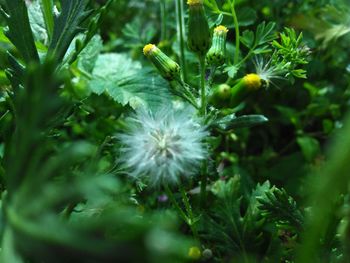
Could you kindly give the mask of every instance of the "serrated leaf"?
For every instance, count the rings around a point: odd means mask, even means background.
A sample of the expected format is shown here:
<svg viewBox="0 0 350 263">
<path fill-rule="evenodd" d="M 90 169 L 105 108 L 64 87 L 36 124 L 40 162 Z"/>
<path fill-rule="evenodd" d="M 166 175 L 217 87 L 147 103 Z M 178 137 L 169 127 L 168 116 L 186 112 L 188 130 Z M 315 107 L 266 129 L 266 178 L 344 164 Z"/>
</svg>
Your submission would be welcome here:
<svg viewBox="0 0 350 263">
<path fill-rule="evenodd" d="M 92 73 L 99 55 L 103 48 L 103 43 L 101 38 L 99 35 L 95 35 L 90 41 L 89 43 L 83 50 L 78 57 L 78 66 L 80 69 L 86 71 L 84 72 Z"/>
<path fill-rule="evenodd" d="M 226 67 L 225 70 L 230 78 L 234 79 L 239 69 L 239 67 L 235 65 L 231 65 L 233 66 Z"/>
<path fill-rule="evenodd" d="M 169 101 L 170 97 L 168 90 L 168 86 L 167 82 L 158 76 L 151 74 L 151 70 L 141 68 L 141 64 L 133 61 L 124 54 L 109 53 L 100 55 L 97 60 L 92 74 L 92 78 L 89 84 L 90 89 L 97 94 L 101 94 L 105 92 L 111 96 L 116 101 L 123 105 L 130 104 L 131 107 L 136 108 L 142 105 L 148 107 L 153 108 L 158 106 L 166 101 Z"/>
<path fill-rule="evenodd" d="M 91 11 L 86 11 L 89 0 L 60 0 L 61 6 L 61 13 L 56 17 L 55 17 L 53 34 L 51 42 L 49 48 L 49 53 L 53 55 L 58 61 L 62 60 L 69 46 L 74 38 L 78 33 L 82 31 L 81 24 L 86 19 L 91 15 Z"/>
<path fill-rule="evenodd" d="M 30 26 L 27 8 L 24 0 L 6 0 L 7 12 L 9 13 L 4 15 L 7 23 L 8 29 L 5 34 L 10 40 L 17 49 L 22 56 L 26 63 L 33 61 L 39 61 L 39 56 L 37 51 L 35 45 L 33 34 Z"/>
</svg>

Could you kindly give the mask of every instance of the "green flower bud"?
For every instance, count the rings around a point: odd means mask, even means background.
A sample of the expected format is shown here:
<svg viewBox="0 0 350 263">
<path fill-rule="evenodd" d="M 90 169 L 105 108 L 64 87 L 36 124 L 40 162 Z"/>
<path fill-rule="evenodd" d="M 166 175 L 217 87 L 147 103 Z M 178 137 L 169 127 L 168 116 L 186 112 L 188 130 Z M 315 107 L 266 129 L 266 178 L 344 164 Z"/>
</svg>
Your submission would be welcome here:
<svg viewBox="0 0 350 263">
<path fill-rule="evenodd" d="M 152 44 L 148 44 L 143 47 L 143 52 L 146 57 L 151 60 L 151 61 L 158 70 L 163 77 L 168 80 L 181 80 L 180 67 L 178 64 L 161 51 L 156 45 Z"/>
<path fill-rule="evenodd" d="M 215 87 L 214 87 L 213 91 L 209 98 L 209 103 L 216 107 L 217 108 L 224 108 L 229 106 L 230 99 L 231 95 L 231 88 L 229 85 L 225 84 L 221 84 Z"/>
<path fill-rule="evenodd" d="M 248 74 L 244 77 L 231 89 L 231 93 L 230 106 L 231 108 L 235 107 L 239 104 L 252 92 L 257 90 L 262 87 L 262 80 L 260 76 L 256 74 L 252 73 L 253 74 Z"/>
<path fill-rule="evenodd" d="M 226 38 L 228 30 L 225 26 L 219 25 L 221 26 L 217 26 L 214 30 L 213 38 L 213 42 L 211 47 L 208 52 L 206 57 L 209 64 L 214 65 L 220 65 L 224 64 L 225 60 L 226 44 Z"/>
<path fill-rule="evenodd" d="M 196 53 L 200 56 L 205 56 L 205 55 L 209 49 L 211 44 L 211 40 L 208 22 L 206 17 L 204 8 L 203 4 L 203 0 L 188 0 L 187 3 L 189 6 L 188 34 L 188 46 L 190 50 Z"/>
</svg>

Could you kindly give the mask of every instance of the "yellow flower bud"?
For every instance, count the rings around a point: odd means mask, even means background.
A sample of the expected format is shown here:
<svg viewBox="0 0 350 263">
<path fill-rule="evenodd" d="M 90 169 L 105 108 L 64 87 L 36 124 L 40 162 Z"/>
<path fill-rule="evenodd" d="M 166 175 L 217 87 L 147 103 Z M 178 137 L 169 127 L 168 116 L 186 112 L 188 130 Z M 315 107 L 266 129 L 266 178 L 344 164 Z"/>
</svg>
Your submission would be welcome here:
<svg viewBox="0 0 350 263">
<path fill-rule="evenodd" d="M 174 61 L 161 51 L 156 45 L 152 44 L 148 44 L 143 47 L 143 52 L 146 57 L 151 60 L 151 61 L 158 70 L 163 77 L 169 80 L 180 80 L 181 78 L 180 70 L 180 66 Z"/>
<path fill-rule="evenodd" d="M 196 53 L 200 56 L 205 56 L 211 44 L 211 39 L 210 34 L 209 27 L 202 0 L 188 0 L 187 4 L 189 5 L 188 33 L 188 46 L 190 50 Z"/>
<path fill-rule="evenodd" d="M 208 52 L 206 57 L 209 64 L 214 65 L 220 65 L 224 64 L 225 60 L 226 44 L 226 38 L 228 30 L 225 26 L 219 25 L 221 26 L 218 26 L 214 29 L 213 40 L 212 46 Z"/>
<path fill-rule="evenodd" d="M 252 73 L 251 74 L 247 74 L 243 79 L 245 83 L 246 88 L 249 90 L 256 90 L 262 87 L 262 81 L 260 76 L 256 74 Z"/>
</svg>

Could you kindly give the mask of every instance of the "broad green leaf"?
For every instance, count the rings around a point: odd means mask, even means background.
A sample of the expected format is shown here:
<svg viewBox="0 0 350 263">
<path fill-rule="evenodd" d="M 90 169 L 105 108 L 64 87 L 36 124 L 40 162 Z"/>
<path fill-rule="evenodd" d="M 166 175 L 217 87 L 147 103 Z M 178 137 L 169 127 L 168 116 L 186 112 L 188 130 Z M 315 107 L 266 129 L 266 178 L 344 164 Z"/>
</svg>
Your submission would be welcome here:
<svg viewBox="0 0 350 263">
<path fill-rule="evenodd" d="M 81 53 L 78 58 L 78 67 L 82 70 L 89 73 L 92 73 L 99 55 L 103 48 L 102 38 L 98 35 L 96 35 L 90 40 L 89 44 L 85 47 Z"/>
<path fill-rule="evenodd" d="M 150 70 L 142 69 L 141 64 L 133 61 L 124 54 L 109 53 L 100 55 L 97 60 L 92 74 L 92 78 L 89 84 L 91 91 L 97 94 L 107 93 L 116 101 L 124 105 L 129 104 L 131 107 L 136 108 L 142 105 L 147 107 L 154 108 L 165 102 L 169 101 L 170 96 L 168 90 L 168 86 L 167 82 L 158 76 L 151 74 Z"/>
<path fill-rule="evenodd" d="M 35 41 L 38 41 L 44 44 L 47 44 L 48 40 L 48 36 L 42 11 L 41 10 L 40 2 L 37 0 L 32 2 L 28 5 L 28 9 L 30 24 L 34 35 Z"/>
</svg>

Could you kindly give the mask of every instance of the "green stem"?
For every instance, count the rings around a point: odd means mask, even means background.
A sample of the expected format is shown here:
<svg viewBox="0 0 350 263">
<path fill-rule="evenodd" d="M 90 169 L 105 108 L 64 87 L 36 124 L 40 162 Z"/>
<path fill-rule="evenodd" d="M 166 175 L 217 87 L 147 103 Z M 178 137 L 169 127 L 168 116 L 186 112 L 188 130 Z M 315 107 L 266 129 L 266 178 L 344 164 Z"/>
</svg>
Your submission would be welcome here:
<svg viewBox="0 0 350 263">
<path fill-rule="evenodd" d="M 53 7 L 53 1 L 51 0 L 41 0 L 42 6 L 41 6 L 47 31 L 49 40 L 50 42 L 53 32 L 54 26 Z"/>
<path fill-rule="evenodd" d="M 196 225 L 196 223 L 190 203 L 186 193 L 181 184 L 180 186 L 180 190 L 182 197 L 183 202 L 185 206 L 186 211 L 188 215 L 189 225 L 193 234 L 196 240 L 197 239 L 199 242 L 199 237 L 197 229 L 195 223 Z"/>
<path fill-rule="evenodd" d="M 166 0 L 161 0 L 160 3 L 161 20 L 161 41 L 167 40 L 166 39 L 166 18 L 167 20 L 166 13 Z"/>
<path fill-rule="evenodd" d="M 188 216 L 186 214 L 179 205 L 174 196 L 171 190 L 167 184 L 164 184 L 164 186 L 166 193 L 173 205 L 174 205 L 180 216 L 190 228 L 195 238 L 198 240 L 198 233 L 193 223 L 193 214 L 192 214 Z M 186 206 L 190 203 L 186 204 L 182 192 L 183 201 L 185 205 L 186 209 L 188 209 Z M 180 191 L 183 191 L 183 189 L 181 188 L 182 190 Z"/>
<path fill-rule="evenodd" d="M 202 162 L 201 177 L 200 194 L 200 199 L 201 207 L 204 207 L 206 203 L 206 197 L 207 179 L 207 162 L 206 160 Z"/>
<path fill-rule="evenodd" d="M 252 56 L 254 51 L 256 47 L 256 45 L 254 45 L 249 51 L 247 55 L 238 63 L 236 65 L 239 67 L 247 60 Z"/>
<path fill-rule="evenodd" d="M 234 59 L 234 63 L 235 65 L 237 64 L 239 59 L 240 45 L 240 34 L 239 25 L 235 9 L 235 0 L 231 0 L 230 3 L 232 16 L 233 18 L 235 29 L 236 43 Z"/>
<path fill-rule="evenodd" d="M 175 207 L 179 214 L 182 219 L 187 223 L 188 223 L 188 220 L 186 215 L 177 202 L 172 192 L 167 184 L 164 184 L 165 192 L 166 190 L 167 195 Z"/>
<path fill-rule="evenodd" d="M 195 106 L 196 109 L 199 109 L 199 106 L 198 106 L 196 97 L 195 97 L 190 89 L 190 86 L 182 80 L 177 82 L 182 86 L 184 92 L 184 96 L 185 94 L 188 101 L 189 100 L 190 103 L 194 106 Z"/>
<path fill-rule="evenodd" d="M 184 31 L 185 33 L 184 25 L 183 6 L 183 1 L 181 0 L 175 0 L 176 6 L 177 29 L 178 36 L 180 49 L 180 64 L 182 71 L 184 81 L 187 82 L 187 67 L 185 55 L 185 42 Z"/>
<path fill-rule="evenodd" d="M 199 58 L 200 66 L 200 86 L 201 104 L 201 114 L 204 116 L 206 116 L 206 109 L 207 105 L 206 96 L 205 77 L 205 58 L 204 56 L 200 56 Z"/>
</svg>

